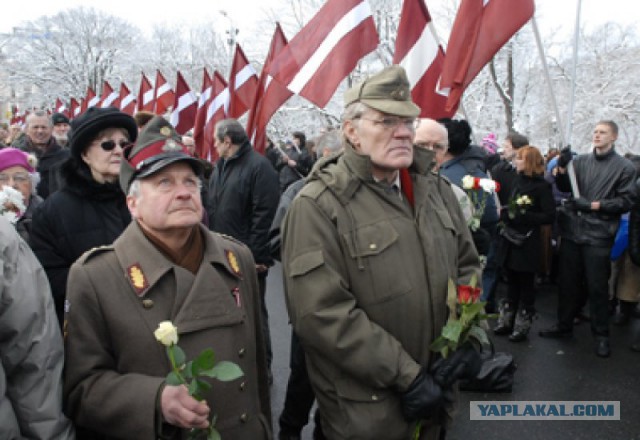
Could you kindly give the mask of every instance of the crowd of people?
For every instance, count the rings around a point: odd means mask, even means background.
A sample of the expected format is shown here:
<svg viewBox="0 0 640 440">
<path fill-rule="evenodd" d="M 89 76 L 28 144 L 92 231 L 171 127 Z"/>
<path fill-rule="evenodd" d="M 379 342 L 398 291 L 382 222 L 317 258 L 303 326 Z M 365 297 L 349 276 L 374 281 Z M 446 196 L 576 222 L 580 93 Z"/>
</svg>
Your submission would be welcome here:
<svg viewBox="0 0 640 440">
<path fill-rule="evenodd" d="M 212 164 L 196 156 L 193 136 L 180 136 L 164 117 L 142 112 L 132 117 L 113 108 L 92 108 L 70 121 L 63 113 L 32 112 L 20 134 L 1 126 L 0 175 L 4 205 L 0 207 L 0 257 L 2 261 L 0 327 L 0 438 L 95 439 L 176 439 L 202 435 L 213 426 L 224 439 L 269 439 L 276 430 L 280 440 L 299 439 L 316 401 L 314 439 L 445 439 L 460 380 L 475 378 L 482 365 L 479 342 L 471 339 L 444 358 L 429 348 L 450 318 L 449 287 L 480 283 L 486 310 L 499 312 L 489 336 L 506 336 L 514 343 L 529 339 L 536 311 L 536 291 L 541 282 L 556 283 L 558 292 L 557 324 L 538 333 L 542 338 L 564 338 L 588 315 L 597 357 L 610 357 L 609 324 L 626 325 L 639 314 L 640 294 L 640 160 L 617 154 L 618 125 L 606 120 L 595 123 L 592 151 L 577 156 L 569 147 L 544 153 L 520 133 L 510 132 L 501 143 L 492 132 L 475 145 L 472 127 L 466 119 L 419 119 L 420 109 L 412 102 L 407 75 L 400 66 L 388 67 L 346 90 L 341 127 L 310 138 L 296 130 L 289 140 L 269 141 L 264 157 L 255 151 L 241 123 L 232 118 L 217 122 L 213 135 L 218 160 Z M 277 260 L 281 262 L 287 307 L 292 328 L 289 380 L 277 430 L 273 428 L 270 400 L 272 351 L 266 302 L 267 276 Z M 182 364 L 213 347 L 216 362 L 229 361 L 241 368 L 242 378 L 229 382 L 214 379 L 197 384 L 205 390 L 197 396 L 183 382 L 212 367 L 191 363 L 178 372 L 154 331 L 165 320 L 176 326 Z M 469 179 L 493 183 L 497 191 L 468 186 Z M 630 348 L 640 352 L 640 333 Z"/>
</svg>

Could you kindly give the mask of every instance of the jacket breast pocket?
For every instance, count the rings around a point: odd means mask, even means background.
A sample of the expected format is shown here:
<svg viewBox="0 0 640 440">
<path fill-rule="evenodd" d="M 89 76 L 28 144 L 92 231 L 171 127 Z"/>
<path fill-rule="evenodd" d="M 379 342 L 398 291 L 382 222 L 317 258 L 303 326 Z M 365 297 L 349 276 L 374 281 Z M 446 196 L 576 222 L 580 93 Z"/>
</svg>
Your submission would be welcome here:
<svg viewBox="0 0 640 440">
<path fill-rule="evenodd" d="M 193 301 L 186 305 L 176 318 L 176 324 L 180 329 L 180 333 L 187 333 L 212 328 L 232 327 L 242 324 L 245 319 L 245 314 L 243 309 L 238 307 L 230 295 L 225 295 L 219 294 L 218 298 L 200 299 Z"/>
<path fill-rule="evenodd" d="M 405 294 L 411 290 L 411 283 L 403 273 L 402 261 L 404 260 L 399 244 L 399 235 L 396 229 L 388 222 L 384 221 L 369 225 L 360 226 L 352 232 L 342 234 L 352 260 L 348 266 L 351 274 L 352 289 L 360 304 L 375 304 L 385 302 Z"/>
</svg>

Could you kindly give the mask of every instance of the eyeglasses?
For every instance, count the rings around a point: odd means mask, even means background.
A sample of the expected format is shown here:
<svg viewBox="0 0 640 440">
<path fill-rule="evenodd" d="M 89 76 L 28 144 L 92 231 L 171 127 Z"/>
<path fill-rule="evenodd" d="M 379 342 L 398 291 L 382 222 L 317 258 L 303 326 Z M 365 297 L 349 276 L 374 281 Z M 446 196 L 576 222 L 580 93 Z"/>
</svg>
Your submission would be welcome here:
<svg viewBox="0 0 640 440">
<path fill-rule="evenodd" d="M 431 142 L 415 142 L 414 145 L 419 147 L 424 148 L 431 150 L 440 150 L 445 151 L 448 149 L 448 145 L 443 143 Z"/>
<path fill-rule="evenodd" d="M 111 140 L 107 140 L 100 143 L 101 148 L 105 151 L 112 151 L 118 144 L 123 150 L 132 144 L 130 142 L 126 140 L 122 140 L 117 143 L 115 141 Z"/>
<path fill-rule="evenodd" d="M 376 119 L 366 118 L 362 116 L 353 119 L 362 119 L 367 120 L 377 125 L 382 125 L 384 129 L 389 130 L 395 130 L 401 124 L 411 131 L 415 131 L 415 118 L 405 118 L 390 116 L 383 117 L 382 119 Z"/>
<path fill-rule="evenodd" d="M 0 173 L 0 184 L 4 184 L 10 182 L 8 181 L 12 179 L 15 183 L 22 184 L 28 182 L 30 178 L 28 173 L 24 173 L 20 172 L 12 175 L 9 175 L 4 173 Z"/>
</svg>

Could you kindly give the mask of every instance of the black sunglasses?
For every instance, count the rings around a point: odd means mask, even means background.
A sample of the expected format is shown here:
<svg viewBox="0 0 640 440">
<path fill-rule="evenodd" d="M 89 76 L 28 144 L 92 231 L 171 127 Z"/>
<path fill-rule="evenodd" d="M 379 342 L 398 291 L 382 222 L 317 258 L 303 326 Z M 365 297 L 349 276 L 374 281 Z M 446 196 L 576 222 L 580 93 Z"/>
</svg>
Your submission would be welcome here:
<svg viewBox="0 0 640 440">
<path fill-rule="evenodd" d="M 101 148 L 105 151 L 109 151 L 113 150 L 116 146 L 117 145 L 115 141 L 111 140 L 108 140 L 101 143 L 100 144 Z M 122 140 L 117 144 L 123 149 L 124 149 L 132 144 L 128 141 L 126 140 Z"/>
</svg>

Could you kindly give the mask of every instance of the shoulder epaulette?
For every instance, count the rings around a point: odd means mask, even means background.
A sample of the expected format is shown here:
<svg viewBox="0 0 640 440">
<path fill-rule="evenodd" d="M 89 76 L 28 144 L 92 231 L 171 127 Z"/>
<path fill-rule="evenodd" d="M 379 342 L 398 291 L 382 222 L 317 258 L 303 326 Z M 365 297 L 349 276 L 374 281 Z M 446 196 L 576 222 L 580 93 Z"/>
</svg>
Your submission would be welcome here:
<svg viewBox="0 0 640 440">
<path fill-rule="evenodd" d="M 78 260 L 79 264 L 84 264 L 88 262 L 92 258 L 98 255 L 114 250 L 114 247 L 111 245 L 105 245 L 101 246 L 95 247 L 85 252 Z"/>
<path fill-rule="evenodd" d="M 219 237 L 227 240 L 233 242 L 242 246 L 245 246 L 245 244 L 236 238 L 229 235 L 217 232 L 215 232 L 215 236 L 216 235 Z"/>
</svg>

